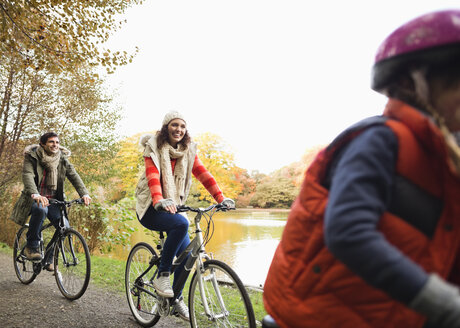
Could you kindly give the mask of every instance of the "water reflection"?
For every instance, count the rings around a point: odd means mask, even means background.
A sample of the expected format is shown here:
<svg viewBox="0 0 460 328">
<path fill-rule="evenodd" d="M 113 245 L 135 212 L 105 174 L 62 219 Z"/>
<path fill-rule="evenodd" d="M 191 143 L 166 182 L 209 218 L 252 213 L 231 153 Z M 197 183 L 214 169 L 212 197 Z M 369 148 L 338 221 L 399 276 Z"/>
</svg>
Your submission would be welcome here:
<svg viewBox="0 0 460 328">
<path fill-rule="evenodd" d="M 236 271 L 245 284 L 256 286 L 263 285 L 270 264 L 275 250 L 279 242 L 285 225 L 288 211 L 262 211 L 236 210 L 238 211 L 220 212 L 214 215 L 214 232 L 212 238 L 206 246 L 207 253 L 212 253 L 214 258 L 224 261 Z M 146 233 L 141 225 L 136 222 L 137 231 L 132 235 L 131 244 L 133 245 L 140 241 L 152 242 L 152 238 Z M 122 258 L 126 259 L 128 251 L 121 251 Z M 207 227 L 204 219 L 201 225 L 203 230 Z M 192 218 L 194 214 L 190 213 L 188 217 Z"/>
<path fill-rule="evenodd" d="M 287 212 L 271 212 L 231 211 L 233 212 L 217 213 L 214 217 L 214 235 L 206 247 L 207 251 L 213 253 L 216 258 L 222 260 L 230 265 L 238 274 L 245 284 L 258 286 L 263 284 L 272 258 L 280 239 L 286 222 Z"/>
</svg>

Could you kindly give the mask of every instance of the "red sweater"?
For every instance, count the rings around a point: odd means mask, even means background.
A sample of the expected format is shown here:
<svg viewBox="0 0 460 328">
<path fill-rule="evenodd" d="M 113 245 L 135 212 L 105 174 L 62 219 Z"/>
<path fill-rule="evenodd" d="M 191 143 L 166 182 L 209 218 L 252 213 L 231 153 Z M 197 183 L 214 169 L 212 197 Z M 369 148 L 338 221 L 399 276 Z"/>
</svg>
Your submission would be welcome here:
<svg viewBox="0 0 460 328">
<path fill-rule="evenodd" d="M 216 181 L 209 171 L 207 171 L 203 164 L 200 160 L 196 154 L 192 170 L 192 173 L 200 182 L 207 190 L 215 200 L 219 203 L 223 201 L 224 197 L 222 192 L 218 186 Z M 154 205 L 163 199 L 162 189 L 159 172 L 153 161 L 150 157 L 145 157 L 146 176 Z M 170 159 L 173 173 L 177 159 Z"/>
</svg>

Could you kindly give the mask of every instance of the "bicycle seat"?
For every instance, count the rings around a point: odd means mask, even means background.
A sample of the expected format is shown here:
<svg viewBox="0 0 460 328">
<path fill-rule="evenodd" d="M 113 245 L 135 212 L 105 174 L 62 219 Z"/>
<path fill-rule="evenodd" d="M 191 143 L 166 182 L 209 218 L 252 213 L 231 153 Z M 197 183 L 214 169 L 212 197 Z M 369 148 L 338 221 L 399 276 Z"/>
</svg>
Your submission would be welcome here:
<svg viewBox="0 0 460 328">
<path fill-rule="evenodd" d="M 267 315 L 263 318 L 262 323 L 262 328 L 280 328 L 273 318 L 269 315 Z"/>
</svg>

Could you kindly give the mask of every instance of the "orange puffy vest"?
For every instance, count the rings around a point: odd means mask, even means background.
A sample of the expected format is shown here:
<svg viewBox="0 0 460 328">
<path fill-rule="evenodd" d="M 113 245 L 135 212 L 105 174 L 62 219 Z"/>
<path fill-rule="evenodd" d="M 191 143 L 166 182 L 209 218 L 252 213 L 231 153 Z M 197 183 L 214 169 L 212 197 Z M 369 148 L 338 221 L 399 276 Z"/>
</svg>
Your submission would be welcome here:
<svg viewBox="0 0 460 328">
<path fill-rule="evenodd" d="M 274 255 L 264 287 L 264 306 L 281 327 L 335 328 L 422 327 L 426 319 L 402 304 L 390 298 L 386 293 L 369 285 L 335 258 L 324 244 L 323 219 L 328 199 L 328 191 L 323 184 L 328 166 L 334 157 L 334 153 L 360 131 L 355 130 L 340 137 L 320 153 L 308 169 L 299 195 L 292 206 L 281 240 Z M 390 99 L 383 115 L 389 119 L 383 122 L 393 130 L 398 140 L 397 175 L 402 177 L 412 185 L 427 192 L 439 201 L 440 206 L 439 215 L 430 232 L 418 227 L 416 222 L 409 222 L 401 215 L 387 210 L 380 219 L 378 228 L 385 236 L 387 240 L 428 272 L 436 272 L 449 281 L 460 284 L 460 262 L 457 258 L 460 244 L 460 181 L 449 164 L 445 142 L 438 129 L 423 115 L 415 109 L 398 100 Z M 419 204 L 413 203 L 408 208 L 416 208 Z"/>
</svg>

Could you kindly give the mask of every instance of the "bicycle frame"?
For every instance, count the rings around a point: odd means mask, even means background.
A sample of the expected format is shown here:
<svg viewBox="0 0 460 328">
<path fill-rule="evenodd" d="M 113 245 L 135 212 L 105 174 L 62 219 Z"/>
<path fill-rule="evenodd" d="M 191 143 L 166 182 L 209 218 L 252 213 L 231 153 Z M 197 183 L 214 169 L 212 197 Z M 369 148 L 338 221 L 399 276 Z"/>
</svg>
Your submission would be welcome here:
<svg viewBox="0 0 460 328">
<path fill-rule="evenodd" d="M 177 282 L 173 288 L 174 296 L 172 300 L 176 300 L 179 294 L 183 288 L 195 264 L 197 274 L 199 278 L 199 286 L 201 298 L 205 309 L 206 314 L 210 320 L 228 315 L 229 313 L 226 308 L 218 287 L 216 275 L 212 275 L 209 279 L 212 279 L 212 284 L 219 303 L 223 312 L 217 315 L 213 315 L 206 300 L 206 294 L 204 290 L 202 273 L 203 263 L 202 259 L 211 259 L 205 252 L 202 230 L 201 231 L 200 223 L 202 216 L 201 212 L 198 211 L 194 219 L 196 236 L 187 246 L 183 252 L 173 261 L 171 272 L 173 272 L 180 266 L 183 261 L 187 258 L 183 271 L 177 279 Z M 158 262 L 161 258 L 152 258 L 147 269 L 136 279 L 135 286 L 140 290 L 147 293 L 153 297 L 158 298 L 157 295 L 144 288 L 139 283 L 142 279 Z M 160 231 L 160 241 L 157 247 L 161 255 L 164 242 L 164 232 Z M 158 268 L 153 274 L 149 282 L 153 281 L 158 273 Z"/>
<path fill-rule="evenodd" d="M 41 240 L 43 250 L 43 259 L 35 264 L 41 263 L 41 268 L 48 264 L 46 261 L 48 257 L 45 255 L 49 252 L 53 252 L 56 246 L 58 240 L 62 243 L 62 240 L 59 238 L 65 233 L 66 229 L 70 228 L 69 220 L 68 220 L 66 208 L 67 204 L 59 202 L 55 204 L 60 207 L 60 215 L 58 228 L 55 227 L 56 229 L 51 239 L 46 246 L 43 243 L 43 236 Z M 78 264 L 76 258 L 72 243 L 70 243 L 71 248 L 71 252 L 73 259 L 73 264 L 68 264 L 70 263 L 67 259 L 64 252 L 62 250 L 62 244 L 60 246 L 61 253 L 63 258 L 64 264 L 68 266 Z M 40 228 L 40 234 L 43 235 L 43 231 L 49 228 L 55 226 L 51 223 L 48 223 Z M 21 254 L 24 253 L 22 249 Z"/>
<path fill-rule="evenodd" d="M 83 236 L 77 231 L 71 228 L 68 219 L 66 208 L 75 203 L 83 204 L 82 198 L 70 201 L 49 200 L 51 204 L 57 204 L 56 212 L 60 213 L 59 219 L 53 220 L 53 222 L 42 226 L 39 231 L 40 238 L 39 243 L 39 251 L 43 257 L 36 261 L 28 259 L 24 254 L 24 250 L 27 245 L 27 238 L 28 224 L 20 228 L 16 235 L 14 246 L 14 265 L 16 274 L 18 278 L 22 283 L 27 284 L 31 283 L 44 267 L 49 271 L 54 271 L 54 273 L 57 285 L 62 294 L 69 300 L 75 300 L 81 297 L 87 289 L 90 278 L 90 255 L 89 250 Z M 46 267 L 51 264 L 54 264 L 54 268 Z M 55 227 L 55 230 L 50 230 L 51 226 Z M 78 269 L 73 268 L 78 265 Z"/>
<path fill-rule="evenodd" d="M 203 241 L 201 228 L 200 230 L 199 225 L 199 220 L 201 219 L 201 215 L 199 213 L 196 215 L 200 217 L 197 222 L 195 217 L 195 223 L 198 223 L 198 227 L 195 231 L 197 235 L 188 245 L 185 249 L 176 259 L 173 263 L 171 271 L 174 272 L 186 257 L 190 255 L 185 265 L 184 266 L 184 270 L 178 279 L 178 283 L 173 290 L 175 295 L 173 299 L 176 299 L 183 286 L 188 278 L 189 274 L 199 255 L 204 249 L 202 246 Z M 139 281 L 156 265 L 160 258 L 152 258 L 147 269 L 136 279 L 137 283 Z M 164 243 L 164 232 L 160 231 L 160 243 L 156 246 L 161 255 L 162 248 Z M 136 287 L 154 297 L 157 296 L 145 289 L 141 286 L 136 284 Z M 151 278 L 150 281 L 153 281 L 158 273 L 156 269 Z"/>
</svg>

